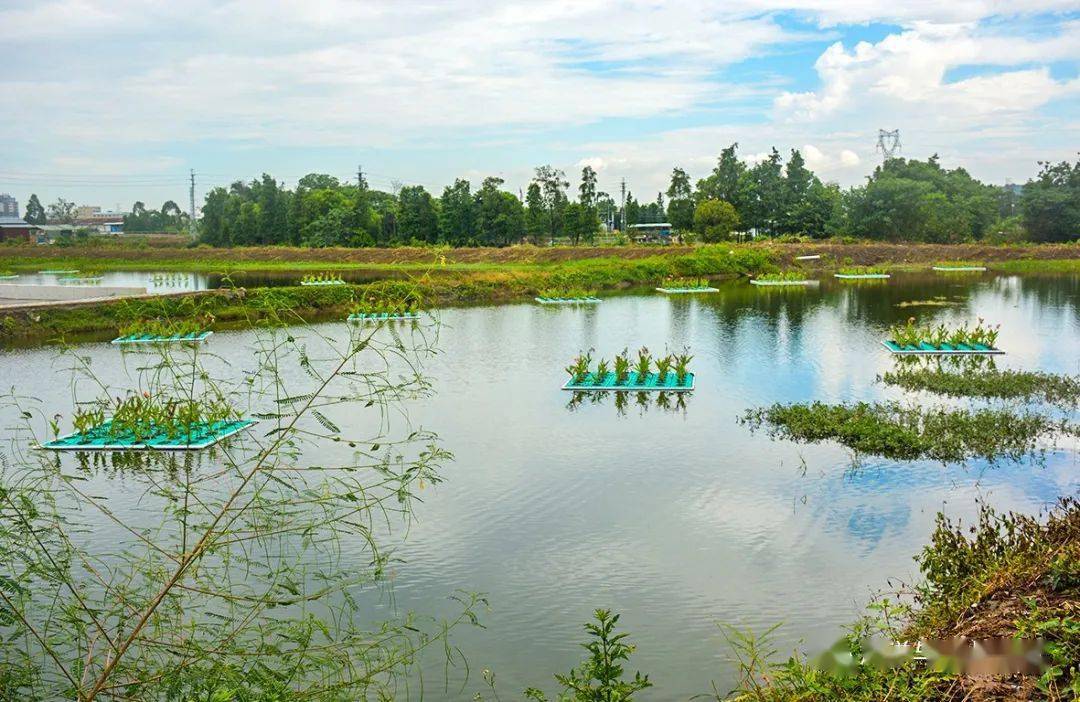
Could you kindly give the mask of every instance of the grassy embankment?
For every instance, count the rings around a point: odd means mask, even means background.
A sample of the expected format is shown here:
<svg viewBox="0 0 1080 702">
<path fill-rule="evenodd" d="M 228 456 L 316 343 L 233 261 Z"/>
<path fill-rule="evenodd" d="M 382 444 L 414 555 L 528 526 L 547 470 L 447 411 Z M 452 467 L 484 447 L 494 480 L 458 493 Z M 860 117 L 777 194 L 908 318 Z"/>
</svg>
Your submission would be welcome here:
<svg viewBox="0 0 1080 702">
<path fill-rule="evenodd" d="M 537 294 L 540 290 L 556 288 L 599 290 L 650 284 L 669 276 L 727 276 L 751 274 L 777 268 L 770 254 L 761 250 L 712 248 L 682 249 L 680 255 L 585 259 L 529 266 L 485 263 L 463 270 L 449 270 L 436 264 L 413 263 L 395 269 L 392 279 L 357 285 L 224 289 L 194 294 L 155 296 L 151 299 L 123 299 L 99 303 L 41 307 L 0 312 L 0 339 L 39 339 L 111 331 L 138 319 L 208 317 L 217 323 L 246 322 L 282 309 L 308 319 L 345 314 L 355 302 L 367 297 L 389 298 L 407 291 L 419 297 L 423 306 L 430 307 L 469 303 L 509 301 Z M 260 265 L 277 265 L 281 262 L 265 262 Z M 71 259 L 64 264 L 78 267 Z"/>
</svg>

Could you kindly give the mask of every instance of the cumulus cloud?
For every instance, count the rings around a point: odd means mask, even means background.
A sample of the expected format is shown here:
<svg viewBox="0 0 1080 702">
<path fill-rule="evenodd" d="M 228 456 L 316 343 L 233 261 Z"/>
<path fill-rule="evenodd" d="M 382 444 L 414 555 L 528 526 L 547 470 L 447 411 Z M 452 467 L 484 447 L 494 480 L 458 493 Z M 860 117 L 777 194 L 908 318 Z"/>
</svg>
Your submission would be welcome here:
<svg viewBox="0 0 1080 702">
<path fill-rule="evenodd" d="M 748 160 L 797 147 L 825 178 L 857 182 L 872 161 L 877 127 L 898 127 L 919 156 L 935 151 L 985 167 L 984 177 L 996 177 L 1076 143 L 1077 121 L 1054 116 L 1048 106 L 1077 97 L 1080 80 L 1055 74 L 1050 64 L 1075 65 L 1080 55 L 1080 21 L 1052 13 L 1076 9 L 1076 0 L 1034 0 L 1021 4 L 990 0 L 912 0 L 735 0 L 721 4 L 692 1 L 537 0 L 421 3 L 284 0 L 278 2 L 193 0 L 181 4 L 165 0 L 10 0 L 0 11 L 5 71 L 0 78 L 0 117 L 9 139 L 0 146 L 0 162 L 30 171 L 43 161 L 67 168 L 74 162 L 170 164 L 194 165 L 186 155 L 201 148 L 238 154 L 260 148 L 260 158 L 281 149 L 322 154 L 334 149 L 379 148 L 409 179 L 438 182 L 485 165 L 439 158 L 439 174 L 417 155 L 497 149 L 509 185 L 519 185 L 537 162 L 550 161 L 572 171 L 588 164 L 608 178 L 632 178 L 636 192 L 663 189 L 673 164 L 704 176 L 721 147 L 738 140 Z M 733 80 L 729 68 L 807 46 L 820 46 L 809 85 L 770 67 L 761 78 Z M 849 41 L 847 32 L 863 22 L 897 26 L 877 42 Z M 1038 31 L 1024 31 L 1024 19 L 1041 13 Z M 599 127 L 617 126 L 616 136 L 601 139 Z M 275 163 L 263 161 L 254 168 L 275 170 Z"/>
</svg>

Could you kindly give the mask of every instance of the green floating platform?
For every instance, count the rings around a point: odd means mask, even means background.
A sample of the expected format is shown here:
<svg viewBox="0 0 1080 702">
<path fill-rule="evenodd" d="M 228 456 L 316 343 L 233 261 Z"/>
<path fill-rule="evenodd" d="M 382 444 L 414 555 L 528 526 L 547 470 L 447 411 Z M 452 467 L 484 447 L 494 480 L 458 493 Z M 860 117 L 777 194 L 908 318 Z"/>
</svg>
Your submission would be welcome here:
<svg viewBox="0 0 1080 702">
<path fill-rule="evenodd" d="M 166 336 L 147 334 L 132 334 L 115 338 L 110 343 L 118 345 L 137 344 L 192 343 L 204 341 L 214 332 L 210 331 L 203 331 L 201 332 L 179 335 Z"/>
<path fill-rule="evenodd" d="M 888 339 L 881 343 L 893 354 L 904 355 L 969 355 L 992 354 L 1005 354 L 1003 350 L 981 344 L 958 344 L 954 345 L 944 344 L 936 346 L 926 342 L 921 342 L 917 345 L 909 345 L 901 346 Z"/>
<path fill-rule="evenodd" d="M 85 432 L 77 432 L 40 445 L 41 449 L 57 451 L 90 451 L 99 450 L 122 451 L 183 450 L 200 450 L 211 446 L 256 424 L 253 420 L 236 420 L 234 421 L 198 422 L 191 425 L 189 432 L 179 435 L 170 435 L 164 431 L 156 432 L 151 431 L 144 435 L 137 436 L 130 432 L 112 435 L 109 430 L 111 420 Z"/>
<path fill-rule="evenodd" d="M 933 271 L 946 272 L 979 272 L 988 270 L 985 266 L 932 266 Z"/>
<path fill-rule="evenodd" d="M 344 285 L 347 283 L 343 280 L 331 280 L 327 281 L 301 281 L 300 284 L 302 286 L 323 286 Z"/>
<path fill-rule="evenodd" d="M 658 287 L 654 290 L 667 294 L 683 294 L 719 292 L 719 288 L 709 287 L 685 288 L 676 288 Z"/>
<path fill-rule="evenodd" d="M 876 279 L 889 279 L 892 274 L 843 274 L 837 273 L 833 276 L 838 279 L 853 280 Z"/>
<path fill-rule="evenodd" d="M 85 277 L 62 277 L 58 278 L 59 282 L 68 284 L 83 283 L 94 283 L 101 282 L 104 278 L 101 276 L 89 276 Z"/>
<path fill-rule="evenodd" d="M 593 304 L 600 303 L 601 299 L 592 296 L 580 297 L 545 297 L 539 296 L 534 298 L 537 303 L 544 305 L 564 305 Z"/>
<path fill-rule="evenodd" d="M 820 282 L 816 280 L 763 280 L 751 279 L 750 284 L 758 286 L 766 286 L 770 287 L 775 286 L 809 286 L 818 284 Z"/>
<path fill-rule="evenodd" d="M 348 316 L 347 321 L 354 323 L 372 323 L 392 321 L 395 322 L 420 320 L 421 316 L 419 313 L 405 313 L 401 314 L 381 313 L 355 313 Z"/>
<path fill-rule="evenodd" d="M 606 373 L 603 377 L 598 379 L 594 373 L 589 373 L 582 382 L 575 382 L 572 377 L 561 389 L 571 391 L 598 392 L 687 392 L 693 390 L 694 384 L 694 373 L 687 373 L 683 383 L 679 384 L 676 373 L 669 371 L 662 382 L 658 373 L 648 373 L 641 382 L 636 372 L 630 372 L 625 382 L 621 384 L 616 383 L 616 375 L 613 371 Z"/>
<path fill-rule="evenodd" d="M 39 274 L 52 274 L 56 275 L 69 274 L 74 274 L 79 272 L 78 269 L 61 270 L 48 269 L 39 271 Z"/>
<path fill-rule="evenodd" d="M 0 275 L 0 280 L 11 280 L 20 277 L 17 273 L 12 275 Z"/>
</svg>

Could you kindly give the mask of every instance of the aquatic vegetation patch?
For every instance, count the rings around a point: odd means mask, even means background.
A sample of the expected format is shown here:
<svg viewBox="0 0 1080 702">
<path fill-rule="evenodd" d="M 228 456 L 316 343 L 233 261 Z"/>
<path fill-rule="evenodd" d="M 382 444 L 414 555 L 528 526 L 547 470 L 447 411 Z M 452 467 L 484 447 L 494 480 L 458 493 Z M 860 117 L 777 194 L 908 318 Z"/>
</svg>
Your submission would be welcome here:
<svg viewBox="0 0 1080 702">
<path fill-rule="evenodd" d="M 868 266 L 848 266 L 840 269 L 833 276 L 840 279 L 889 279 L 891 276 L 884 267 Z"/>
<path fill-rule="evenodd" d="M 718 292 L 718 288 L 712 287 L 708 279 L 704 278 L 667 278 L 655 290 L 669 294 L 679 294 L 709 292 Z"/>
<path fill-rule="evenodd" d="M 887 384 L 914 391 L 926 391 L 954 397 L 973 397 L 995 399 L 1018 399 L 1074 407 L 1080 404 L 1080 376 L 1048 373 L 1039 371 L 1023 371 L 988 369 L 980 371 L 951 371 L 940 368 L 900 368 L 886 373 L 880 378 Z"/>
<path fill-rule="evenodd" d="M 888 337 L 884 343 L 893 353 L 911 353 L 915 354 L 928 353 L 942 354 L 955 353 L 1004 353 L 995 346 L 1001 329 L 999 325 L 987 325 L 981 317 L 974 327 L 968 327 L 967 323 L 954 328 L 943 324 L 937 326 L 916 324 L 913 316 L 904 325 L 895 325 L 889 329 Z"/>
<path fill-rule="evenodd" d="M 1040 444 L 1061 434 L 1080 435 L 1077 427 L 1064 420 L 1054 420 L 1037 413 L 1020 413 L 1002 409 L 957 409 L 905 406 L 895 402 L 878 403 L 858 402 L 832 405 L 816 401 L 811 403 L 777 404 L 747 411 L 740 420 L 755 430 L 766 425 L 771 436 L 803 443 L 835 441 L 859 453 L 898 460 L 933 460 L 948 464 L 974 459 L 1021 461 L 1024 457 L 1042 452 Z"/>
<path fill-rule="evenodd" d="M 950 261 L 946 262 L 939 262 L 932 266 L 932 270 L 940 272 L 977 272 L 986 271 L 987 269 L 983 262 L 975 261 Z"/>
<path fill-rule="evenodd" d="M 335 273 L 325 273 L 308 274 L 302 277 L 299 285 L 306 286 L 346 285 L 346 284 L 339 274 Z"/>
<path fill-rule="evenodd" d="M 391 300 L 383 298 L 368 297 L 354 305 L 347 319 L 351 322 L 357 323 L 416 320 L 420 319 L 420 305 L 418 300 L 414 298 Z"/>
<path fill-rule="evenodd" d="M 945 296 L 936 296 L 932 298 L 923 300 L 902 301 L 893 306 L 900 308 L 929 306 L 927 307 L 943 307 L 959 305 L 963 298 L 955 298 L 951 299 Z"/>
<path fill-rule="evenodd" d="M 636 360 L 632 363 L 626 350 L 616 356 L 612 364 L 602 357 L 593 368 L 591 351 L 581 354 L 565 369 L 570 377 L 561 389 L 573 391 L 602 392 L 663 391 L 682 392 L 693 390 L 695 375 L 688 370 L 693 357 L 687 353 L 659 357 L 654 360 L 647 348 L 643 347 L 638 351 Z"/>
<path fill-rule="evenodd" d="M 0 271 L 0 280 L 9 280 L 18 278 L 20 275 L 12 271 Z"/>
<path fill-rule="evenodd" d="M 76 408 L 73 419 L 75 432 L 40 445 L 43 449 L 58 450 L 94 450 L 199 449 L 207 447 L 252 425 L 253 421 L 240 418 L 237 412 L 222 399 L 190 400 L 157 400 L 148 392 L 140 394 L 132 393 L 123 398 L 118 398 L 109 406 L 102 402 Z M 111 412 L 111 417 L 106 419 L 106 412 Z"/>
<path fill-rule="evenodd" d="M 565 288 L 545 288 L 540 290 L 534 300 L 541 304 L 595 304 L 602 301 L 596 296 L 595 290 L 580 288 L 563 287 Z"/>
<path fill-rule="evenodd" d="M 213 317 L 208 315 L 203 317 L 172 319 L 158 318 L 139 320 L 122 325 L 119 329 L 119 336 L 112 340 L 112 344 L 144 344 L 203 341 L 213 333 L 207 328 L 213 321 Z"/>
<path fill-rule="evenodd" d="M 799 271 L 782 271 L 784 272 L 768 273 L 760 275 L 750 280 L 751 284 L 761 286 L 772 286 L 797 285 L 804 286 L 818 284 L 817 280 L 806 278 L 806 274 Z"/>
</svg>

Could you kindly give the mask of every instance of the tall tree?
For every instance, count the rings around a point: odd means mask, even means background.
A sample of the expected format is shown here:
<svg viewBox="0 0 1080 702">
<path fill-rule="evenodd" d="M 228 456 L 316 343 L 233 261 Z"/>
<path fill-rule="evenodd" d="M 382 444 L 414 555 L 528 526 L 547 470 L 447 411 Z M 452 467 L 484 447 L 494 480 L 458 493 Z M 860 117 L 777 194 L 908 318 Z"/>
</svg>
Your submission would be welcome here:
<svg viewBox="0 0 1080 702">
<path fill-rule="evenodd" d="M 474 205 L 469 181 L 459 178 L 450 186 L 446 186 L 440 199 L 440 237 L 442 241 L 453 246 L 462 246 L 469 242 L 474 235 Z"/>
<path fill-rule="evenodd" d="M 734 143 L 722 150 L 716 166 L 708 177 L 698 182 L 698 199 L 716 199 L 728 202 L 739 209 L 745 205 L 746 165 L 737 156 L 738 143 Z"/>
<path fill-rule="evenodd" d="M 48 221 L 53 221 L 61 223 L 71 223 L 74 219 L 75 203 L 60 197 L 53 203 L 48 206 L 47 217 Z"/>
<path fill-rule="evenodd" d="M 397 226 L 399 238 L 406 243 L 415 242 L 435 243 L 439 236 L 439 226 L 437 204 L 433 197 L 422 185 L 402 186 L 398 196 L 399 210 Z"/>
<path fill-rule="evenodd" d="M 1020 205 L 1024 224 L 1035 241 L 1055 242 L 1074 241 L 1080 238 L 1080 159 L 1076 164 L 1040 162 L 1041 170 L 1037 178 L 1027 183 L 1023 190 Z"/>
<path fill-rule="evenodd" d="M 694 205 L 691 185 L 689 176 L 682 168 L 676 167 L 672 171 L 671 179 L 667 192 L 668 201 L 667 212 L 667 219 L 674 229 L 681 231 L 689 231 L 693 226 Z"/>
<path fill-rule="evenodd" d="M 539 244 L 540 238 L 546 230 L 547 220 L 541 188 L 539 183 L 534 180 L 529 184 L 526 194 L 526 231 L 534 244 Z"/>
<path fill-rule="evenodd" d="M 31 194 L 25 209 L 25 221 L 31 224 L 39 225 L 43 225 L 47 223 L 47 219 L 45 209 L 42 205 L 36 194 Z"/>
<path fill-rule="evenodd" d="M 547 217 L 547 229 L 549 236 L 553 239 L 562 235 L 565 227 L 564 216 L 564 211 L 568 201 L 565 190 L 570 186 L 563 171 L 556 169 L 549 165 L 536 167 L 534 180 L 540 185 L 545 213 Z"/>
<path fill-rule="evenodd" d="M 739 226 L 739 218 L 734 206 L 727 202 L 720 200 L 711 199 L 700 202 L 695 208 L 694 219 L 695 230 L 701 235 L 703 241 L 713 243 L 726 239 Z"/>
</svg>

